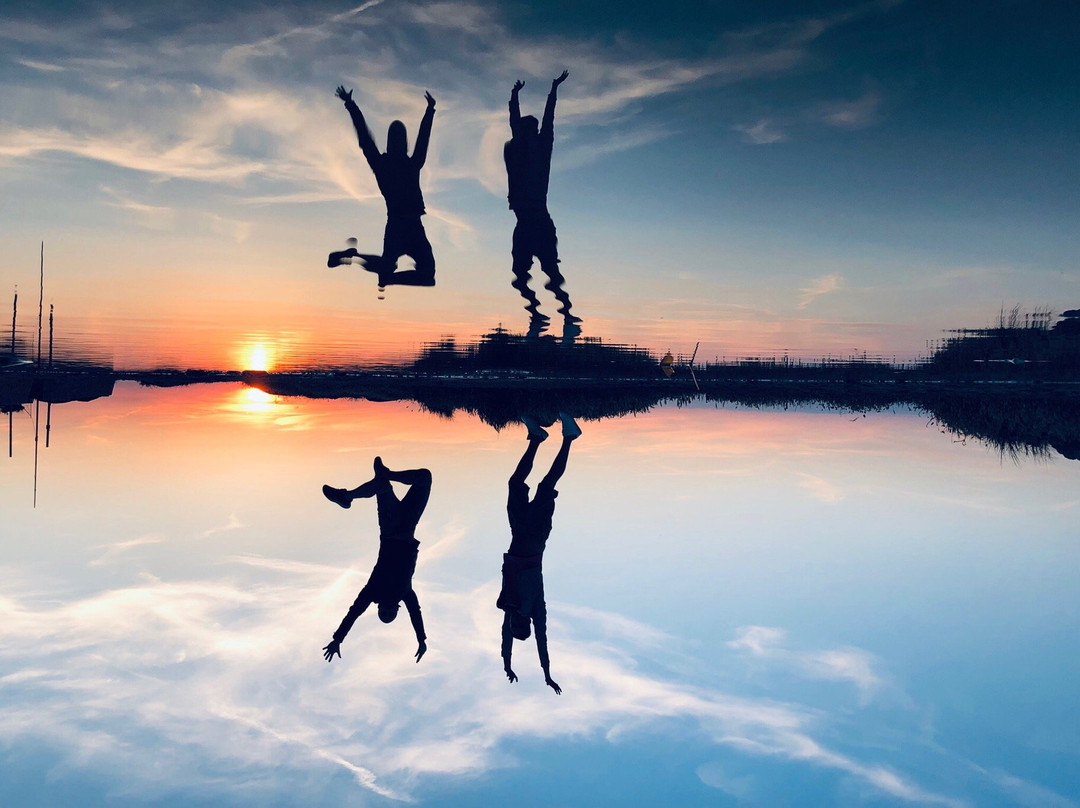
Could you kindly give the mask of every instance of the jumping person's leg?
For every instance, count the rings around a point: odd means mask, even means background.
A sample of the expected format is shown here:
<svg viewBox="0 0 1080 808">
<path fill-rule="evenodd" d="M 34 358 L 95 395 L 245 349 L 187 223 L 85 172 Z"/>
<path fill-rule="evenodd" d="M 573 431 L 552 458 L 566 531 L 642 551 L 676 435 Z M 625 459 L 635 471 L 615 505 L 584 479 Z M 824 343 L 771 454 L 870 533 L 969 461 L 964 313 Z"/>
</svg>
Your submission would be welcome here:
<svg viewBox="0 0 1080 808">
<path fill-rule="evenodd" d="M 549 279 L 544 286 L 546 290 L 551 291 L 560 304 L 557 312 L 563 315 L 568 322 L 580 322 L 580 318 L 571 313 L 572 302 L 564 288 L 565 278 L 561 273 L 557 259 L 541 260 L 541 269 Z"/>
<path fill-rule="evenodd" d="M 542 488 L 553 489 L 565 471 L 571 443 L 582 434 L 580 428 L 574 419 L 564 413 L 560 413 L 559 417 L 562 424 L 562 431 L 563 439 L 559 450 L 548 472 L 538 485 L 538 490 Z"/>
<path fill-rule="evenodd" d="M 325 497 L 332 502 L 346 509 L 350 507 L 352 500 L 360 498 L 370 498 L 375 496 L 384 488 L 390 487 L 377 476 L 371 480 L 351 490 L 334 488 L 324 484 L 322 491 Z"/>
<path fill-rule="evenodd" d="M 526 300 L 525 310 L 529 311 L 534 321 L 541 319 L 548 319 L 538 311 L 540 302 L 537 296 L 529 287 L 530 273 L 533 261 L 532 242 L 531 234 L 532 228 L 528 220 L 519 218 L 513 234 L 512 253 L 512 271 L 514 278 L 511 284 Z"/>
<path fill-rule="evenodd" d="M 380 530 L 383 537 L 411 538 L 417 523 L 427 504 L 431 486 L 431 473 L 426 469 L 392 471 L 385 466 L 380 457 L 374 459 L 375 480 L 378 484 L 375 492 Z M 404 498 L 398 499 L 392 488 L 391 482 L 397 482 L 410 486 Z"/>
<path fill-rule="evenodd" d="M 397 517 L 399 524 L 399 530 L 412 534 L 425 509 L 430 496 L 432 477 L 431 472 L 426 469 L 413 469 L 411 470 L 393 471 L 387 470 L 387 479 L 410 486 L 408 491 L 400 501 L 397 512 Z"/>
<path fill-rule="evenodd" d="M 551 291 L 561 305 L 557 310 L 569 322 L 580 322 L 580 318 L 569 313 L 572 305 L 569 295 L 564 289 L 565 279 L 560 270 L 557 246 L 557 236 L 554 224 L 549 215 L 537 220 L 536 227 L 536 239 L 535 252 L 540 263 L 542 270 L 548 279 L 544 286 L 546 290 Z"/>
</svg>

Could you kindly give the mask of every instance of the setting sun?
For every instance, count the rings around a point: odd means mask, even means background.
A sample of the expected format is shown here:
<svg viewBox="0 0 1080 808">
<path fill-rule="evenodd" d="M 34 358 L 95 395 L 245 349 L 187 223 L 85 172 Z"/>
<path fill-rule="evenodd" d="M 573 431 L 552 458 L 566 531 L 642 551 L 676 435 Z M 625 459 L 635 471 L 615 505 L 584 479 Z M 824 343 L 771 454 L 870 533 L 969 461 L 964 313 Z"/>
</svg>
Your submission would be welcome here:
<svg viewBox="0 0 1080 808">
<path fill-rule="evenodd" d="M 265 371 L 269 371 L 273 369 L 274 363 L 274 358 L 272 350 L 262 343 L 256 343 L 247 349 L 244 365 L 244 370 Z"/>
</svg>

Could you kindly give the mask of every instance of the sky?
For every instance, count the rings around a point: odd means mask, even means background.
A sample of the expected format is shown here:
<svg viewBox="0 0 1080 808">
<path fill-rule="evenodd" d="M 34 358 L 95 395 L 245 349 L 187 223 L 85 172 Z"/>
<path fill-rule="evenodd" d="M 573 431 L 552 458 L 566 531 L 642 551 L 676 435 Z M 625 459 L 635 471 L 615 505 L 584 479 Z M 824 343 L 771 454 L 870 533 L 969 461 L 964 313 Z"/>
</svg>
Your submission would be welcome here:
<svg viewBox="0 0 1080 808">
<path fill-rule="evenodd" d="M 40 3 L 2 6 L 0 31 L 0 293 L 35 303 L 39 242 L 46 242 L 47 301 L 56 304 L 58 333 L 72 341 L 99 339 L 113 347 L 118 363 L 234 367 L 239 347 L 256 339 L 280 354 L 342 343 L 359 354 L 375 355 L 449 334 L 471 337 L 500 324 L 524 329 L 522 301 L 510 286 L 510 213 L 501 156 L 510 86 L 521 78 L 523 112 L 540 114 L 551 78 L 570 69 L 559 96 L 549 207 L 558 230 L 562 270 L 586 335 L 688 353 L 699 340 L 704 358 L 759 354 L 916 356 L 947 328 L 987 325 L 1002 304 L 1063 310 L 1080 305 L 1077 265 L 1080 98 L 1074 67 L 1080 12 L 1073 3 L 777 2 L 613 3 L 370 2 L 362 3 Z M 377 250 L 385 219 L 383 203 L 333 88 L 350 86 L 381 145 L 389 122 L 399 117 L 414 135 L 429 90 L 438 102 L 431 147 L 422 178 L 438 278 L 435 289 L 393 288 L 379 301 L 373 278 L 355 269 L 327 270 L 324 257 L 353 237 Z M 30 329 L 32 305 L 24 305 L 20 328 Z M 534 278 L 548 314 L 556 306 Z"/>
</svg>

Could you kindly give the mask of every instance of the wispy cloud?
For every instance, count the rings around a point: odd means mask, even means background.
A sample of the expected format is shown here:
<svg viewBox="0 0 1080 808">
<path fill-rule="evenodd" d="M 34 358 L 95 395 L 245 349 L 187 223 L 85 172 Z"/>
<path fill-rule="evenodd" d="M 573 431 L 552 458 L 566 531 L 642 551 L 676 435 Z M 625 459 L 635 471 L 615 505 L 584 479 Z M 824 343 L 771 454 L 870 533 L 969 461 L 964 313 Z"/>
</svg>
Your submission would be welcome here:
<svg viewBox="0 0 1080 808">
<path fill-rule="evenodd" d="M 132 540 L 117 542 L 95 546 L 91 549 L 104 551 L 101 555 L 89 562 L 90 566 L 99 566 L 113 562 L 120 556 L 135 548 L 147 545 L 162 543 L 164 538 L 157 536 L 144 536 Z"/>
<path fill-rule="evenodd" d="M 788 667 L 809 678 L 852 683 L 857 688 L 861 703 L 865 705 L 883 684 L 883 678 L 874 671 L 874 658 L 866 652 L 856 648 L 846 648 L 817 651 L 794 651 L 785 647 L 787 632 L 777 628 L 762 626 L 747 626 L 738 629 L 736 639 L 727 642 L 728 647 L 749 653 L 753 657 Z"/>
<path fill-rule="evenodd" d="M 172 207 L 150 205 L 133 199 L 120 192 L 108 186 L 101 186 L 101 191 L 110 199 L 106 204 L 128 212 L 134 221 L 147 228 L 159 230 L 169 229 L 174 225 L 176 218 L 176 212 Z"/>
<path fill-rule="evenodd" d="M 837 486 L 820 477 L 805 473 L 799 473 L 800 481 L 799 485 L 807 491 L 811 496 L 820 501 L 828 503 L 835 503 L 841 501 L 844 496 L 843 491 Z"/>
<path fill-rule="evenodd" d="M 733 126 L 734 130 L 742 133 L 744 141 L 756 145 L 766 145 L 785 141 L 788 137 L 781 131 L 768 119 L 762 119 L 753 125 L 745 124 Z"/>
<path fill-rule="evenodd" d="M 37 61 L 29 59 L 22 59 L 16 58 L 15 61 L 22 66 L 35 70 L 45 72 L 63 72 L 67 69 L 62 66 L 46 62 Z"/>
<path fill-rule="evenodd" d="M 866 92 L 859 98 L 853 101 L 841 102 L 825 105 L 822 112 L 822 120 L 828 125 L 840 128 L 852 130 L 866 128 L 880 121 L 880 112 L 882 105 L 882 98 L 877 91 L 872 90 Z"/>
<path fill-rule="evenodd" d="M 199 535 L 204 538 L 217 534 L 243 528 L 244 524 L 235 513 L 232 513 L 226 523 L 208 528 Z"/>
<path fill-rule="evenodd" d="M 843 289 L 845 285 L 844 277 L 836 273 L 831 273 L 815 279 L 808 286 L 801 289 L 801 296 L 796 308 L 801 310 L 806 308 L 821 297 Z"/>
</svg>

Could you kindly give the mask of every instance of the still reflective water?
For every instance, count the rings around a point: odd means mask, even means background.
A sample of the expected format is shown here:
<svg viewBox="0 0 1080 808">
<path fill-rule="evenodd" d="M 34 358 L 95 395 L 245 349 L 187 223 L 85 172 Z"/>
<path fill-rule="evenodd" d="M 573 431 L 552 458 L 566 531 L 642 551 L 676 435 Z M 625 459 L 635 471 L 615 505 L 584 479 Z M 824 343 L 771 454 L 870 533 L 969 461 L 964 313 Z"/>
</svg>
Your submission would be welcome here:
<svg viewBox="0 0 1080 808">
<path fill-rule="evenodd" d="M 583 434 L 569 445 L 542 564 L 550 670 L 562 693 L 545 686 L 534 637 L 513 643 L 514 684 L 503 673 L 500 569 L 510 544 L 507 483 L 529 445 L 523 424 L 496 431 L 472 416 L 438 417 L 408 403 L 278 397 L 230 383 L 153 390 L 122 381 L 108 399 L 53 406 L 48 449 L 39 436 L 37 509 L 33 508 L 34 427 L 25 412 L 13 415 L 13 457 L 0 460 L 0 804 L 377 805 L 403 800 L 435 805 L 1070 805 L 1080 799 L 1080 699 L 1074 682 L 1080 661 L 1079 464 L 1056 453 L 1015 463 L 973 440 L 963 444 L 908 410 L 866 414 L 670 405 L 629 417 L 580 421 Z M 371 609 L 361 615 L 329 665 L 321 652 L 371 572 L 380 548 L 375 499 L 358 499 L 346 511 L 322 497 L 322 484 L 351 489 L 371 479 L 376 454 L 392 469 L 430 469 L 431 495 L 414 533 L 420 544 L 413 585 L 423 612 L 427 649 L 422 660 L 405 610 L 388 626 Z M 557 421 L 537 449 L 529 484 L 535 496 L 562 443 Z"/>
</svg>

